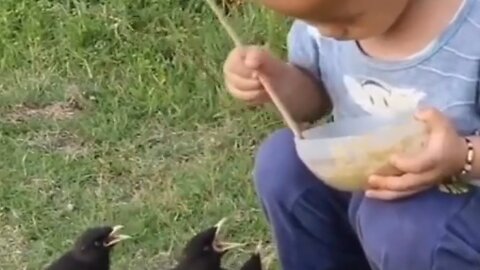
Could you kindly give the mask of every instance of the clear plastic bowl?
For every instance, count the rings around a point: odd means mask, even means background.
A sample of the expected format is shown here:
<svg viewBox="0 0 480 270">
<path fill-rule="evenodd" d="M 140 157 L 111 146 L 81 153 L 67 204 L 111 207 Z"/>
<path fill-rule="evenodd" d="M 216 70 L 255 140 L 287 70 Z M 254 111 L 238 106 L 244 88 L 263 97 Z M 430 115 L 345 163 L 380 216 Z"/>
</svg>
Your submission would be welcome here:
<svg viewBox="0 0 480 270">
<path fill-rule="evenodd" d="M 426 130 L 425 125 L 414 118 L 412 113 L 388 117 L 382 117 L 368 116 L 342 120 L 309 129 L 303 132 L 304 139 L 295 139 L 297 153 L 306 166 L 320 179 L 333 188 L 344 191 L 355 191 L 364 189 L 369 176 L 374 173 L 383 174 L 394 174 L 394 169 L 388 166 L 389 157 L 395 153 L 401 153 L 412 154 L 420 150 L 426 138 Z"/>
</svg>

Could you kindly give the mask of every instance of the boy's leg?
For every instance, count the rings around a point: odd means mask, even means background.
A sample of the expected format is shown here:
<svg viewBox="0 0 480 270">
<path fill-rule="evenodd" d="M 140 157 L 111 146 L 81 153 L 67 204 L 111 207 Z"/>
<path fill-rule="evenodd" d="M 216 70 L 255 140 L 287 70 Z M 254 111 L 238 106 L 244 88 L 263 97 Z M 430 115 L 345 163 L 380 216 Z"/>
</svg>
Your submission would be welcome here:
<svg viewBox="0 0 480 270">
<path fill-rule="evenodd" d="M 469 192 L 462 194 L 450 194 L 441 191 L 436 187 L 407 199 L 392 202 L 375 200 L 361 197 L 356 195 L 351 206 L 350 217 L 355 226 L 365 251 L 373 267 L 382 270 L 425 270 L 429 269 L 436 270 L 460 269 L 465 270 L 480 269 L 480 188 L 471 186 Z"/>
<path fill-rule="evenodd" d="M 287 130 L 282 130 L 273 134 L 262 144 L 257 155 L 255 167 L 255 179 L 256 189 L 273 231 L 283 269 L 288 270 L 345 270 L 352 269 L 359 270 L 370 269 L 367 263 L 356 236 L 348 221 L 348 207 L 350 195 L 333 190 L 327 187 L 310 172 L 299 159 L 296 152 L 292 133 Z"/>
</svg>

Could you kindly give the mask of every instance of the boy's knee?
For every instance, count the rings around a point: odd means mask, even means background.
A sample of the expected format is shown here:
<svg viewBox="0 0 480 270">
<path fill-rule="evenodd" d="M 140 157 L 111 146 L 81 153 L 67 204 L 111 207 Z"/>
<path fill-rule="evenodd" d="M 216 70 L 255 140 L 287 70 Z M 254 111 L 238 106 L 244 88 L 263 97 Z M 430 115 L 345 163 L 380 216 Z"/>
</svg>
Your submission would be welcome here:
<svg viewBox="0 0 480 270">
<path fill-rule="evenodd" d="M 471 196 L 471 194 L 455 195 L 444 194 L 433 187 L 432 189 L 403 200 L 392 202 L 367 199 L 363 200 L 356 214 L 355 224 L 365 251 L 371 261 L 381 269 L 448 269 L 443 267 L 437 268 L 432 266 L 440 263 L 454 267 L 448 267 L 454 269 L 477 269 L 480 264 L 480 245 L 474 245 L 480 240 L 480 234 L 468 232 L 480 222 L 480 218 L 477 213 L 480 205 L 480 195 Z M 471 267 L 476 263 L 477 267 Z"/>
<path fill-rule="evenodd" d="M 261 145 L 256 155 L 254 174 L 255 185 L 258 193 L 262 200 L 267 203 L 283 201 L 287 203 L 289 197 L 291 197 L 304 187 L 308 181 L 305 179 L 311 178 L 311 174 L 299 158 L 296 151 L 293 133 L 287 129 L 281 129 L 268 137 Z"/>
<path fill-rule="evenodd" d="M 285 190 L 289 183 L 284 183 L 292 180 L 288 176 L 294 168 L 293 167 L 296 162 L 291 162 L 296 159 L 296 153 L 293 138 L 293 134 L 287 129 L 282 129 L 270 135 L 261 145 L 256 155 L 254 171 L 254 176 L 255 186 L 260 197 L 264 200 L 278 199 L 282 197 Z"/>
<path fill-rule="evenodd" d="M 426 267 L 428 263 L 427 254 L 431 254 L 431 245 L 426 244 L 431 242 L 426 239 L 434 236 L 428 232 L 429 229 L 415 225 L 415 221 L 411 215 L 403 211 L 394 204 L 384 204 L 384 210 L 373 206 L 371 209 L 366 209 L 365 204 L 367 204 L 367 208 L 371 205 L 364 200 L 356 224 L 356 228 L 361 240 L 364 249 L 371 262 L 380 269 L 390 269 L 394 270 L 407 269 L 431 269 Z M 423 246 L 421 252 L 417 251 L 419 246 Z"/>
</svg>

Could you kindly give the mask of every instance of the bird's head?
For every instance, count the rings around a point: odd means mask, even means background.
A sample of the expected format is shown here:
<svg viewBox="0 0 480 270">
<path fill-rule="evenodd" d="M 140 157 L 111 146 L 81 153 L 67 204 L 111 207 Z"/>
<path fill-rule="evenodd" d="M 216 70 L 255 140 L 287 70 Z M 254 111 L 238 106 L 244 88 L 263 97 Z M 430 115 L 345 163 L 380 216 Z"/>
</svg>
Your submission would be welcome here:
<svg viewBox="0 0 480 270">
<path fill-rule="evenodd" d="M 96 227 L 87 229 L 76 241 L 74 247 L 73 252 L 76 257 L 81 260 L 93 262 L 97 260 L 108 259 L 109 254 L 112 248 L 118 243 L 126 239 L 130 238 L 130 236 L 118 233 L 124 227 L 120 225 L 112 226 L 108 226 Z"/>
<path fill-rule="evenodd" d="M 197 234 L 192 238 L 188 242 L 183 250 L 183 254 L 186 260 L 196 260 L 200 259 L 205 260 L 210 260 L 215 262 L 220 261 L 221 257 L 228 251 L 238 247 L 243 246 L 243 244 L 235 243 L 224 242 L 219 239 L 219 234 L 221 229 L 223 225 L 227 220 L 224 218 L 214 226 L 207 229 Z"/>
</svg>

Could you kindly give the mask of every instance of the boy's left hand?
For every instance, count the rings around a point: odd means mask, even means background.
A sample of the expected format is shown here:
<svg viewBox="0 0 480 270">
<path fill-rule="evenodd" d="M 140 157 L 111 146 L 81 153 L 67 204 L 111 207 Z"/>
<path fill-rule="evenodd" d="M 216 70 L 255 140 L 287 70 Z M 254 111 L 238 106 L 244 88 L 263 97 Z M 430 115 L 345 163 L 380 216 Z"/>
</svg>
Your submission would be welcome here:
<svg viewBox="0 0 480 270">
<path fill-rule="evenodd" d="M 459 136 L 456 130 L 448 118 L 447 118 L 438 110 L 429 108 L 417 112 L 416 118 L 426 124 L 429 134 L 428 140 L 423 151 L 415 156 L 409 156 L 395 155 L 391 157 L 390 163 L 405 174 L 398 176 L 384 176 L 372 175 L 369 179 L 370 189 L 366 191 L 366 196 L 379 199 L 388 200 L 396 199 L 408 196 L 431 187 L 460 172 L 464 166 L 467 150 L 467 146 L 463 138 Z"/>
</svg>

